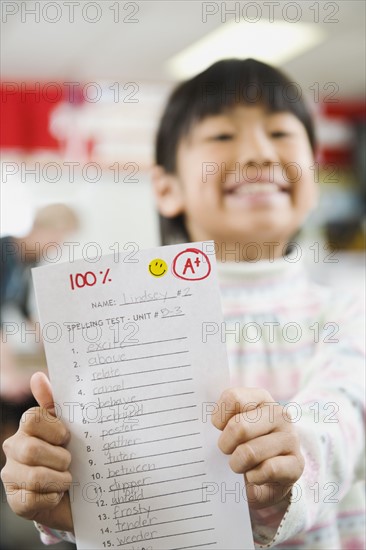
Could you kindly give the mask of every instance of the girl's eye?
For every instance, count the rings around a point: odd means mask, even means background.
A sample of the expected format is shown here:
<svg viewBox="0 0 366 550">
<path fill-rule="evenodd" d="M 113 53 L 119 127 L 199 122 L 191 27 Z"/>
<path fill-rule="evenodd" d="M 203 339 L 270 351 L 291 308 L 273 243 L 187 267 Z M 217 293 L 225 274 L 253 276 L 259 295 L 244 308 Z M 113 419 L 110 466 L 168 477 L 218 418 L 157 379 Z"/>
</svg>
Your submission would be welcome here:
<svg viewBox="0 0 366 550">
<path fill-rule="evenodd" d="M 289 136 L 289 134 L 288 132 L 280 131 L 274 131 L 276 132 L 271 132 L 271 137 L 276 138 L 280 138 L 284 137 Z"/>
<path fill-rule="evenodd" d="M 233 139 L 233 134 L 223 133 L 212 137 L 211 139 L 217 141 L 225 141 Z"/>
</svg>

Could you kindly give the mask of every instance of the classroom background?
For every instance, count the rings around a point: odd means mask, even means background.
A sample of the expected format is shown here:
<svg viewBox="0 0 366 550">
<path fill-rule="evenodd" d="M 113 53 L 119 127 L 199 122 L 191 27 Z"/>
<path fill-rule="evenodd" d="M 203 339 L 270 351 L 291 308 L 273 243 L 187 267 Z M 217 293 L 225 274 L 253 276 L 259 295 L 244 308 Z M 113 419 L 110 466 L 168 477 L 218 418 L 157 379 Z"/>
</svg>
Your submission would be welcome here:
<svg viewBox="0 0 366 550">
<path fill-rule="evenodd" d="M 320 282 L 337 286 L 340 290 L 352 287 L 364 297 L 365 208 L 366 188 L 365 147 L 366 141 L 365 106 L 365 5 L 364 1 L 310 2 L 303 0 L 295 2 L 106 1 L 82 2 L 1 2 L 1 222 L 0 237 L 12 236 L 24 240 L 31 251 L 30 233 L 38 211 L 49 205 L 66 205 L 72 213 L 70 225 L 56 237 L 51 222 L 48 236 L 34 261 L 45 264 L 115 252 L 119 249 L 133 250 L 159 245 L 159 228 L 150 186 L 149 170 L 153 162 L 153 145 L 156 126 L 167 96 L 177 82 L 193 75 L 219 59 L 229 57 L 253 57 L 280 67 L 299 84 L 299 93 L 305 96 L 314 114 L 319 148 L 314 164 L 314 175 L 320 186 L 320 206 L 309 219 L 298 241 L 312 277 Z M 23 385 L 34 371 L 46 367 L 42 346 L 31 333 L 24 335 L 20 330 L 2 340 L 2 360 L 9 363 Z M 8 508 L 2 494 L 0 547 L 5 550 L 16 548 L 34 549 L 43 547 L 31 523 L 16 517 Z M 2 322 L 22 324 L 24 312 L 10 302 L 2 312 Z M 32 290 L 26 295 L 27 323 L 38 321 Z M 3 417 L 3 434 L 8 435 L 16 428 Z M 71 548 L 63 543 L 56 548 Z"/>
</svg>

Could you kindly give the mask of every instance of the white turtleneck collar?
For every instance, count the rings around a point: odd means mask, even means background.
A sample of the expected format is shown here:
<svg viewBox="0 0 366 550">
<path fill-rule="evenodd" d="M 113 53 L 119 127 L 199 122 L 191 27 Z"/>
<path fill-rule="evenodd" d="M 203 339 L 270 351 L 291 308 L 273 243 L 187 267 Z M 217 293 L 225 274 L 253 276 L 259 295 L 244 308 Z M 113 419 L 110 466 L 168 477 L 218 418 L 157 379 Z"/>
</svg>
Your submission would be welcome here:
<svg viewBox="0 0 366 550">
<path fill-rule="evenodd" d="M 302 261 L 292 262 L 284 258 L 273 260 L 261 260 L 257 262 L 217 262 L 217 272 L 224 312 L 244 303 L 246 311 L 264 311 L 268 312 L 289 302 L 295 307 L 298 301 L 309 289 L 309 280 Z"/>
<path fill-rule="evenodd" d="M 291 277 L 295 276 L 295 273 L 304 273 L 304 266 L 301 260 L 295 262 L 289 257 L 282 257 L 274 260 L 260 260 L 256 262 L 235 262 L 229 261 L 223 262 L 217 261 L 217 269 L 220 280 L 238 279 L 248 279 L 265 278 L 273 276 Z"/>
</svg>

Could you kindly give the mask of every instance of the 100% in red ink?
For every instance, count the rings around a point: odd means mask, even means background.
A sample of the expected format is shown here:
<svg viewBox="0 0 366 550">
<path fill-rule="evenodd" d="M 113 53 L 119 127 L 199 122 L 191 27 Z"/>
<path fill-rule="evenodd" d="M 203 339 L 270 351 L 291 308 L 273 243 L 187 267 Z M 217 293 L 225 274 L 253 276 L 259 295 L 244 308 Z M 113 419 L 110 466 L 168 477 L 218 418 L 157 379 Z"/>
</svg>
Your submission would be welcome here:
<svg viewBox="0 0 366 550">
<path fill-rule="evenodd" d="M 75 290 L 79 288 L 82 288 L 86 286 L 94 286 L 97 282 L 101 282 L 101 284 L 105 284 L 112 281 L 110 277 L 110 267 L 105 272 L 101 271 L 97 274 L 92 271 L 88 271 L 82 275 L 82 273 L 70 274 L 69 277 L 71 290 Z"/>
</svg>

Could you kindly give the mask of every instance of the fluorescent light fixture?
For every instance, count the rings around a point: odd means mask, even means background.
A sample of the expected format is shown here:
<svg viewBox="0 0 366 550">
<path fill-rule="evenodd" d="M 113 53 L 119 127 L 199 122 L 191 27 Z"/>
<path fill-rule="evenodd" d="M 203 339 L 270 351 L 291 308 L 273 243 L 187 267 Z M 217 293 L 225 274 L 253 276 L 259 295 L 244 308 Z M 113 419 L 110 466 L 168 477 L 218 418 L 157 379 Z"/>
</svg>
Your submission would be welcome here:
<svg viewBox="0 0 366 550">
<path fill-rule="evenodd" d="M 325 40 L 326 33 L 316 25 L 297 22 L 295 24 L 281 21 L 248 23 L 244 21 L 239 23 L 231 22 L 223 24 L 217 29 L 182 51 L 166 62 L 166 69 L 170 75 L 178 79 L 188 78 L 200 72 L 216 61 L 227 58 L 244 58 L 251 57 L 261 61 L 278 65 L 296 57 Z"/>
</svg>

